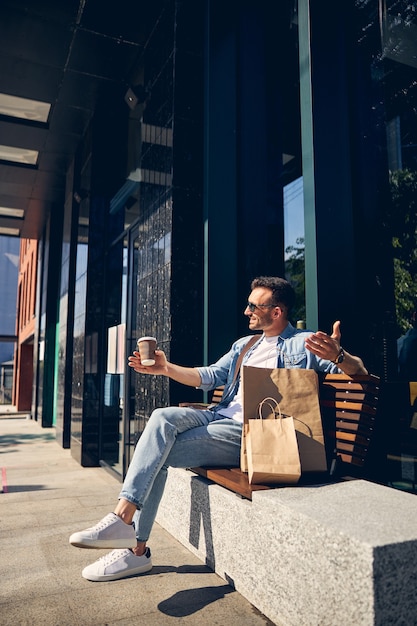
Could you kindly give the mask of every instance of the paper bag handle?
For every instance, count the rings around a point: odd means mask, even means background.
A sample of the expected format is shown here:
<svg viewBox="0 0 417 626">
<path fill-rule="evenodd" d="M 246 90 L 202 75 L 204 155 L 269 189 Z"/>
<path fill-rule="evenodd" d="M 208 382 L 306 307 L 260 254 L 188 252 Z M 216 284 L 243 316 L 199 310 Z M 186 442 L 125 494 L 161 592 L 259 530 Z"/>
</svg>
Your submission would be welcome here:
<svg viewBox="0 0 417 626">
<path fill-rule="evenodd" d="M 301 420 L 297 418 L 294 418 L 295 420 L 301 424 L 306 428 L 308 432 L 308 436 L 312 438 L 313 436 L 313 432 L 311 428 L 308 424 Z"/>
<path fill-rule="evenodd" d="M 264 398 L 259 404 L 258 407 L 258 411 L 259 419 L 264 419 L 262 413 L 262 409 L 265 403 L 272 411 L 274 415 L 274 419 L 278 419 L 276 417 L 276 409 L 278 409 L 279 417 L 279 419 L 282 419 L 282 414 L 279 403 L 276 399 L 271 397 L 266 397 L 268 398 Z"/>
</svg>

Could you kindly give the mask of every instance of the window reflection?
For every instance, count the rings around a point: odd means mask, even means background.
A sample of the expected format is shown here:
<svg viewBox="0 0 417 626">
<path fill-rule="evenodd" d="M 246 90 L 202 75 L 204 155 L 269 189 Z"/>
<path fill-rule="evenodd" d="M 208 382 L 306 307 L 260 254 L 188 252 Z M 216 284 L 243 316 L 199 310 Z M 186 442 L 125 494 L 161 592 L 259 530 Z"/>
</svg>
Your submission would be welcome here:
<svg viewBox="0 0 417 626">
<path fill-rule="evenodd" d="M 398 337 L 411 327 L 411 319 L 417 288 L 417 171 L 417 15 L 415 4 L 402 0 L 386 0 L 379 5 L 380 13 L 377 20 L 373 7 L 374 3 L 357 1 L 358 17 L 358 43 L 364 59 L 369 59 L 374 98 L 372 105 L 375 124 L 380 125 L 385 132 L 381 137 L 386 140 L 386 146 L 381 145 L 381 152 L 386 151 L 386 162 L 391 198 L 384 211 L 384 228 L 392 242 L 394 262 L 396 309 L 396 330 Z"/>
<path fill-rule="evenodd" d="M 126 310 L 127 288 L 127 273 L 128 257 L 126 241 L 119 240 L 112 248 L 109 255 L 108 271 L 111 278 L 107 296 L 107 315 L 110 325 L 107 330 L 107 351 L 106 370 L 104 378 L 103 413 L 102 443 L 101 456 L 103 461 L 121 476 L 123 475 L 123 445 L 124 379 L 126 368 Z"/>
<path fill-rule="evenodd" d="M 304 209 L 303 178 L 299 177 L 285 186 L 283 190 L 284 208 L 284 239 L 285 261 L 285 272 L 286 278 L 290 281 L 294 288 L 296 293 L 296 300 L 293 312 L 293 317 L 292 322 L 305 321 L 306 317 L 305 298 L 305 273 L 304 218 Z"/>
</svg>

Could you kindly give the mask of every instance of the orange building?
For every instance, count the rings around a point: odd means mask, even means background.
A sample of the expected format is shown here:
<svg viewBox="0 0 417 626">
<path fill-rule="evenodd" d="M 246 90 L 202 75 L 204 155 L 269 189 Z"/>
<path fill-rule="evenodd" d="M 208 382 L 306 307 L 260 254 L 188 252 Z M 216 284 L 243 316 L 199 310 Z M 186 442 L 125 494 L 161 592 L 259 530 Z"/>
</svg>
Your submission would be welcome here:
<svg viewBox="0 0 417 626">
<path fill-rule="evenodd" d="M 37 265 L 38 241 L 31 239 L 21 239 L 20 248 L 19 271 L 17 297 L 17 307 L 16 330 L 17 340 L 14 363 L 13 404 L 18 411 L 30 411 L 32 402 L 34 349 L 36 293 Z"/>
</svg>

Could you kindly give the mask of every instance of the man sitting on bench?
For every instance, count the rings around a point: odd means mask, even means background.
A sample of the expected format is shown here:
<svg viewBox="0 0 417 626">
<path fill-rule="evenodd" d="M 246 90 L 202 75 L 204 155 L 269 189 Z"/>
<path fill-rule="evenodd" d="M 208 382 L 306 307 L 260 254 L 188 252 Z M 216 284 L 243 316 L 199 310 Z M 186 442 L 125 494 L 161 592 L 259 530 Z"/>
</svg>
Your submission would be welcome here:
<svg viewBox="0 0 417 626">
<path fill-rule="evenodd" d="M 115 508 L 95 526 L 71 535 L 70 544 L 85 548 L 104 548 L 113 550 L 84 569 L 81 575 L 86 579 L 96 581 L 114 580 L 150 571 L 152 566 L 150 550 L 147 543 L 164 489 L 168 466 L 186 468 L 200 466 L 239 467 L 242 423 L 242 399 L 240 394 L 239 373 L 241 364 L 253 366 L 313 369 L 319 372 L 357 374 L 367 374 L 362 360 L 341 348 L 340 321 L 334 322 L 332 335 L 295 329 L 289 322 L 289 313 L 294 302 L 294 290 L 286 280 L 276 277 L 258 277 L 251 282 L 251 293 L 244 313 L 248 318 L 249 330 L 262 333 L 244 337 L 236 341 L 227 353 L 214 364 L 204 367 L 183 367 L 169 362 L 163 351 L 157 349 L 155 365 L 143 367 L 138 351 L 129 357 L 129 366 L 141 374 L 164 375 L 180 383 L 208 391 L 224 385 L 224 393 L 220 403 L 209 409 L 198 409 L 187 407 L 171 407 L 156 409 L 152 414 L 138 442 Z"/>
</svg>

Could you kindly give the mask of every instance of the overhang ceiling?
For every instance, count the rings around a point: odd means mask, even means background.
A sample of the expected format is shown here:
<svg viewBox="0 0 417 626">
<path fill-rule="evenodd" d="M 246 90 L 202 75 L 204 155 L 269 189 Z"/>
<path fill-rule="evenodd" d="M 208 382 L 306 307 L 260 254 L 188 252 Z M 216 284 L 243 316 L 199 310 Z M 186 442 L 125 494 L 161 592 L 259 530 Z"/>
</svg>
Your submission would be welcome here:
<svg viewBox="0 0 417 626">
<path fill-rule="evenodd" d="M 0 217 L 0 227 L 18 229 L 20 237 L 40 239 L 47 214 L 53 206 L 62 206 L 65 187 L 65 174 L 81 138 L 92 116 L 100 87 L 111 82 L 118 88 L 129 85 L 129 79 L 164 0 L 119 0 L 114 4 L 100 0 L 0 0 L 0 93 L 50 103 L 51 109 L 47 123 L 20 120 L 0 114 L 0 145 L 40 151 L 36 166 L 14 164 L 0 159 L 0 206 L 24 210 L 24 218 Z"/>
</svg>

